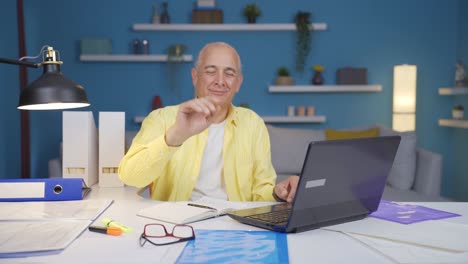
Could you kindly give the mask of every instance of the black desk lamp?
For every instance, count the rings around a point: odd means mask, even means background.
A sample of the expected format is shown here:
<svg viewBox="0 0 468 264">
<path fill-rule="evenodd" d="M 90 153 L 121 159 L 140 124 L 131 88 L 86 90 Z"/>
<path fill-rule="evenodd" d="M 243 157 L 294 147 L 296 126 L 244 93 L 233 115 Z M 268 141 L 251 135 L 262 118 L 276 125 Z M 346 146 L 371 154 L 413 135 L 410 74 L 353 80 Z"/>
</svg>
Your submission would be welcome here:
<svg viewBox="0 0 468 264">
<path fill-rule="evenodd" d="M 5 63 L 37 68 L 43 66 L 43 75 L 21 91 L 18 108 L 22 110 L 48 110 L 65 109 L 85 107 L 90 105 L 83 87 L 67 78 L 60 72 L 60 65 L 64 63 L 56 56 L 60 53 L 51 46 L 45 46 L 41 51 L 43 59 L 42 63 L 36 63 L 25 61 L 0 58 L 0 63 Z M 48 49 L 44 50 L 45 47 Z"/>
</svg>

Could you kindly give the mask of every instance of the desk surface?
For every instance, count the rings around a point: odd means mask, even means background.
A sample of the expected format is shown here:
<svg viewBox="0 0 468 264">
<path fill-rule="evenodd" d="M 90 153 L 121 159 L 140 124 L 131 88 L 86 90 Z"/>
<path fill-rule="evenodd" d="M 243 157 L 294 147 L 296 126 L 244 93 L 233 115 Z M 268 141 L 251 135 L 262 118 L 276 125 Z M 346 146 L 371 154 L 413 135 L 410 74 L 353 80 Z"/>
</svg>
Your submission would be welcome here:
<svg viewBox="0 0 468 264">
<path fill-rule="evenodd" d="M 144 199 L 136 194 L 136 189 L 131 187 L 115 188 L 101 188 L 94 186 L 87 199 L 113 199 L 114 203 L 99 217 L 95 224 L 102 218 L 107 217 L 123 223 L 135 229 L 134 232 L 117 237 L 85 231 L 65 250 L 57 255 L 12 259 L 0 259 L 0 263 L 146 263 L 173 263 L 186 244 L 182 243 L 164 247 L 157 247 L 149 245 L 142 247 L 138 246 L 139 236 L 145 224 L 157 222 L 157 221 L 136 216 L 137 211 L 154 203 L 154 201 Z M 287 238 L 290 263 L 318 263 L 394 263 L 392 260 L 361 243 L 341 233 L 318 229 L 296 234 L 288 234 Z M 198 222 L 191 224 L 196 229 L 259 230 L 261 229 L 241 224 L 226 216 Z M 468 203 L 439 203 L 417 203 L 434 208 L 464 215 L 463 216 L 446 220 L 452 222 L 468 224 Z M 464 253 L 463 257 L 468 264 L 468 254 Z"/>
</svg>

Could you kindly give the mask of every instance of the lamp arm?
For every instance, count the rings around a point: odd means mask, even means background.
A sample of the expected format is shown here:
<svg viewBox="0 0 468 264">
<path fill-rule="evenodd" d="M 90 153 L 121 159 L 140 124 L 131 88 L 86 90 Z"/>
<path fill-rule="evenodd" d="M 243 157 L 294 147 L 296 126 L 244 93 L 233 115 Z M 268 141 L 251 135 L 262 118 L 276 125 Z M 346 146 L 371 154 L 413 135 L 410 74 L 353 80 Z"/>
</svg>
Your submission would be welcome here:
<svg viewBox="0 0 468 264">
<path fill-rule="evenodd" d="M 12 64 L 16 65 L 20 65 L 29 67 L 38 68 L 43 64 L 41 63 L 37 63 L 26 61 L 14 60 L 2 58 L 0 58 L 0 63 Z"/>
</svg>

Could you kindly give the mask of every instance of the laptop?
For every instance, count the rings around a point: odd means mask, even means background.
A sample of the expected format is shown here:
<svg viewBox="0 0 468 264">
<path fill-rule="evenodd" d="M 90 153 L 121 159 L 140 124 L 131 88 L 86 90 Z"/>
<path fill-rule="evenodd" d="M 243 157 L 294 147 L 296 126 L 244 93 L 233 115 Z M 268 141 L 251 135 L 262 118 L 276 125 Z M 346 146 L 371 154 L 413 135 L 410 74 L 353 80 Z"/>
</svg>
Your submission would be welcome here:
<svg viewBox="0 0 468 264">
<path fill-rule="evenodd" d="M 295 197 L 292 203 L 285 203 L 227 212 L 230 217 L 243 223 L 279 232 L 292 233 L 363 219 L 377 209 L 400 142 L 400 136 L 388 136 L 384 137 L 321 141 L 309 143 Z"/>
</svg>

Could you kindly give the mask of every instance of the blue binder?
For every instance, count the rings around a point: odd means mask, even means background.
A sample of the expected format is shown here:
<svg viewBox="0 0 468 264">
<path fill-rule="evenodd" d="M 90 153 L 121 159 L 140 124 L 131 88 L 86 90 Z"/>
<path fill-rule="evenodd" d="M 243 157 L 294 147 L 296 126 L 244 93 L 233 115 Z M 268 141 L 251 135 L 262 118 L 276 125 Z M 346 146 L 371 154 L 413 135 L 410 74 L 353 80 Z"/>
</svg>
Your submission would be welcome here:
<svg viewBox="0 0 468 264">
<path fill-rule="evenodd" d="M 78 200 L 82 200 L 90 190 L 81 178 L 45 178 L 43 179 L 0 179 L 0 202 L 29 201 L 59 201 Z"/>
</svg>

